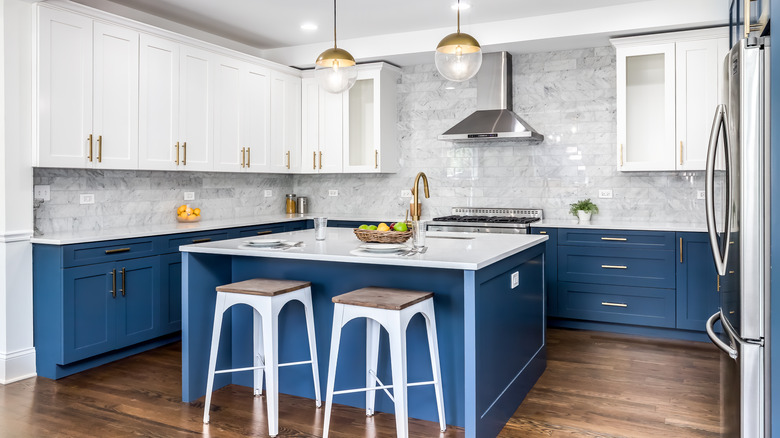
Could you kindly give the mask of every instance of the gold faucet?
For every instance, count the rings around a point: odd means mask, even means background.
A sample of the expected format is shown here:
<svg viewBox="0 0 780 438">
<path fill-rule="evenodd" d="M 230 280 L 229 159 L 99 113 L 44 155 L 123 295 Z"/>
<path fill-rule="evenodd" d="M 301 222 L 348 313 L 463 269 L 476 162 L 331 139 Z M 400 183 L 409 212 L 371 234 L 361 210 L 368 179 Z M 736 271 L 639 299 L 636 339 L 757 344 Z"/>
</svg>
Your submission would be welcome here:
<svg viewBox="0 0 780 438">
<path fill-rule="evenodd" d="M 423 181 L 425 197 L 429 199 L 429 189 L 427 177 L 423 172 L 419 172 L 415 178 L 414 185 L 412 190 L 413 196 L 413 201 L 411 215 L 413 221 L 419 221 L 421 214 L 421 206 L 418 195 L 419 183 L 420 178 L 422 177 Z"/>
</svg>

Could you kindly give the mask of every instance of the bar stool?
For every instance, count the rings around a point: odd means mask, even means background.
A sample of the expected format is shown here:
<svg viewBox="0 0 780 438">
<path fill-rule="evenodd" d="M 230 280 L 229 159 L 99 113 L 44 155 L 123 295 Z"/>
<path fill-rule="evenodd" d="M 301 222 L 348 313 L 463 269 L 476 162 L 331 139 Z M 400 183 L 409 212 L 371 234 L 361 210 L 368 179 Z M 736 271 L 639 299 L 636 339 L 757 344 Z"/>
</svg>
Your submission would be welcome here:
<svg viewBox="0 0 780 438">
<path fill-rule="evenodd" d="M 407 386 L 434 385 L 441 432 L 446 430 L 438 346 L 433 301 L 433 293 L 390 288 L 368 287 L 333 297 L 334 312 L 325 409 L 324 438 L 328 437 L 333 395 L 360 392 L 366 392 L 366 416 L 372 416 L 374 412 L 376 390 L 384 390 L 394 403 L 396 420 L 397 436 L 403 438 L 408 437 L 408 409 Z M 334 391 L 338 353 L 342 327 L 354 318 L 366 318 L 367 323 L 366 344 L 366 388 L 353 389 Z M 431 382 L 407 383 L 406 336 L 407 326 L 412 317 L 419 312 L 425 317 L 433 378 Z M 389 333 L 392 374 L 392 384 L 386 386 L 377 378 L 380 332 L 380 326 L 385 328 Z M 392 396 L 387 389 L 393 388 Z"/>
<path fill-rule="evenodd" d="M 266 376 L 266 397 L 268 416 L 269 435 L 273 437 L 278 434 L 278 368 L 284 366 L 311 364 L 313 376 L 316 406 L 321 407 L 321 399 L 311 294 L 311 283 L 302 281 L 263 279 L 258 278 L 216 287 L 217 294 L 209 364 L 203 422 L 209 424 L 209 412 L 213 387 L 214 375 L 218 374 L 254 370 L 254 395 L 259 396 L 262 392 L 262 384 L 264 371 Z M 222 321 L 224 312 L 235 304 L 247 304 L 253 308 L 253 341 L 254 366 L 250 367 L 215 371 Z M 278 316 L 282 308 L 293 299 L 304 304 L 310 354 L 310 360 L 282 364 L 278 363 Z"/>
</svg>

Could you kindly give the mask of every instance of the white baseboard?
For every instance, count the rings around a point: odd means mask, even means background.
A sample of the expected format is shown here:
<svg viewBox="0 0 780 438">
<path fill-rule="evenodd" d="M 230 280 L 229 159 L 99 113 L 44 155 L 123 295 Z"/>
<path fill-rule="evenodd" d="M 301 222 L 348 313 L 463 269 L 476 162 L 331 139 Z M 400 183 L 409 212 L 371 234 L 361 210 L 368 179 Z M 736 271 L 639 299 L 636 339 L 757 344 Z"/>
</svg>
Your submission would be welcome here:
<svg viewBox="0 0 780 438">
<path fill-rule="evenodd" d="M 36 376 L 36 357 L 35 348 L 31 347 L 26 349 L 11 353 L 0 353 L 0 384 L 4 385 L 32 377 Z"/>
</svg>

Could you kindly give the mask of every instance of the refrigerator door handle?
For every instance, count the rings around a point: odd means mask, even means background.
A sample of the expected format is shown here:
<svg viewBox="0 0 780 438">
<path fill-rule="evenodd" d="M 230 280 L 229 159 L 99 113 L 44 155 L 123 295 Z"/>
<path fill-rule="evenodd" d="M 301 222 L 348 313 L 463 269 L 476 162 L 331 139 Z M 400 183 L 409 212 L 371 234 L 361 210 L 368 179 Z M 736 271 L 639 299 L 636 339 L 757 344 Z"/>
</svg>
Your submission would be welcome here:
<svg viewBox="0 0 780 438">
<path fill-rule="evenodd" d="M 711 341 L 721 350 L 729 355 L 732 359 L 736 360 L 738 356 L 738 352 L 736 348 L 734 348 L 734 340 L 730 332 L 726 330 L 732 345 L 728 345 L 720 339 L 714 331 L 714 324 L 721 319 L 721 314 L 719 310 L 718 312 L 709 317 L 706 323 L 706 331 Z"/>
<path fill-rule="evenodd" d="M 717 271 L 720 276 L 726 275 L 729 250 L 731 239 L 731 223 L 732 219 L 731 196 L 732 189 L 731 172 L 731 162 L 728 131 L 726 132 L 727 111 L 724 104 L 717 105 L 709 140 L 705 177 L 705 196 L 707 227 L 708 233 Z M 726 201 L 724 206 L 726 210 L 725 227 L 725 248 L 722 253 L 718 242 L 715 218 L 714 189 L 714 177 L 717 154 L 717 143 L 722 131 L 723 138 L 727 185 L 726 192 Z"/>
</svg>

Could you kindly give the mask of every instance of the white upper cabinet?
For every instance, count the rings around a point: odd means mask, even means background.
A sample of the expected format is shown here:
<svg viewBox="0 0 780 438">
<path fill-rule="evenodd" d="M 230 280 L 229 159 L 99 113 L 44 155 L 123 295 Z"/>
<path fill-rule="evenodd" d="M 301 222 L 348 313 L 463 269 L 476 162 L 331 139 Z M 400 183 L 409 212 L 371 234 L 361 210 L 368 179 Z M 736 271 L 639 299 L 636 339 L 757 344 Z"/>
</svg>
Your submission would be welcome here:
<svg viewBox="0 0 780 438">
<path fill-rule="evenodd" d="M 142 34 L 140 40 L 139 114 L 139 167 L 144 169 L 175 170 L 181 162 L 181 148 L 176 146 L 179 141 L 178 121 L 179 111 L 179 63 L 180 55 L 179 44 L 164 39 Z"/>
<path fill-rule="evenodd" d="M 192 47 L 182 45 L 180 55 L 179 113 L 178 118 L 179 135 L 176 140 L 179 146 L 179 166 L 185 170 L 210 170 L 214 169 L 213 160 L 213 134 L 214 80 L 216 64 L 213 53 Z"/>
<path fill-rule="evenodd" d="M 313 77 L 304 77 L 302 81 L 302 146 L 301 173 L 342 173 L 342 165 L 344 121 L 343 111 L 346 93 L 338 94 L 331 94 L 320 88 Z"/>
<path fill-rule="evenodd" d="M 279 173 L 298 173 L 301 169 L 301 78 L 292 75 L 271 71 L 271 79 L 270 102 L 271 106 L 270 121 L 270 153 L 269 157 L 270 163 L 268 171 Z"/>
<path fill-rule="evenodd" d="M 672 171 L 703 170 L 713 113 L 719 98 L 721 64 L 727 50 L 727 29 L 721 28 L 617 39 L 612 40 L 617 56 L 617 164 L 620 171 Z"/>
</svg>

